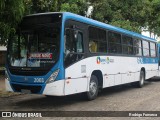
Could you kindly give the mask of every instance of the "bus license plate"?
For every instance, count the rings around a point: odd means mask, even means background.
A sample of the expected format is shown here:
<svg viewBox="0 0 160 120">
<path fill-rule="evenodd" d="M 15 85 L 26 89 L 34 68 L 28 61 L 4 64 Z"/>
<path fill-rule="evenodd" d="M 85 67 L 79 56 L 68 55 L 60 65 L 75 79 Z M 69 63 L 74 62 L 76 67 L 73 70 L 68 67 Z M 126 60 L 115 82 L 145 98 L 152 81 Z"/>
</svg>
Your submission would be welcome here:
<svg viewBox="0 0 160 120">
<path fill-rule="evenodd" d="M 30 94 L 32 92 L 29 90 L 25 89 L 21 89 L 21 92 L 26 94 Z"/>
</svg>

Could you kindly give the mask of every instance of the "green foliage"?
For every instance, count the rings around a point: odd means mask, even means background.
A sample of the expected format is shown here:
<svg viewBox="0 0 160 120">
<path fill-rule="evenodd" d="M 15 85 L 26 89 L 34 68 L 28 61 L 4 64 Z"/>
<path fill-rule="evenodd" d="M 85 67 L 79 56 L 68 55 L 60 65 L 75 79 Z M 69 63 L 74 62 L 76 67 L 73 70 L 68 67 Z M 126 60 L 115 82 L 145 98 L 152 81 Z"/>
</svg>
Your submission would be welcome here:
<svg viewBox="0 0 160 120">
<path fill-rule="evenodd" d="M 65 1 L 65 2 L 61 4 L 61 10 L 59 11 L 66 12 L 70 12 L 75 13 L 80 15 L 85 16 L 86 10 L 87 12 L 88 5 L 86 1 L 87 0 L 67 0 L 69 1 Z"/>
<path fill-rule="evenodd" d="M 0 3 L 0 44 L 5 44 L 3 45 L 7 44 L 7 41 L 9 37 L 9 35 L 15 32 L 15 29 L 23 16 L 24 11 L 24 7 L 23 0 L 1 0 Z"/>
<path fill-rule="evenodd" d="M 140 26 L 139 28 L 137 24 L 139 23 L 128 21 L 130 20 L 118 20 L 116 21 L 109 22 L 111 23 L 109 24 L 122 28 L 132 31 L 134 31 L 140 33 L 141 31 Z"/>
<path fill-rule="evenodd" d="M 84 16 L 86 16 L 86 12 L 89 6 L 93 6 L 93 11 L 90 17 L 93 19 L 117 26 L 123 28 L 133 31 L 137 32 L 141 32 L 141 28 L 143 27 L 147 27 L 151 31 L 156 33 L 160 36 L 160 0 L 0 0 L 0 44 L 6 44 L 8 39 L 10 35 L 14 33 L 16 28 L 18 24 L 21 20 L 24 15 L 36 13 L 47 12 L 65 12 L 63 11 L 75 13 Z"/>
<path fill-rule="evenodd" d="M 149 17 L 150 14 L 151 16 L 152 7 L 149 0 L 142 1 L 138 0 L 101 0 L 101 2 L 100 2 L 97 0 L 90 0 L 90 1 L 94 7 L 93 13 L 92 16 L 95 19 L 120 27 L 137 32 L 140 32 L 142 27 L 146 26 L 146 23 Z"/>
<path fill-rule="evenodd" d="M 157 34 L 160 36 L 160 11 L 159 13 L 160 9 L 160 1 L 158 0 L 151 0 L 151 7 L 152 5 L 151 13 L 147 22 L 148 27 L 149 25 L 149 29 L 152 33 L 153 32 Z"/>
<path fill-rule="evenodd" d="M 35 13 L 48 12 L 70 12 L 82 15 L 85 15 L 85 10 L 86 12 L 88 5 L 87 7 L 86 0 L 25 0 L 26 8 L 26 12 L 24 13 L 29 14 Z"/>
</svg>

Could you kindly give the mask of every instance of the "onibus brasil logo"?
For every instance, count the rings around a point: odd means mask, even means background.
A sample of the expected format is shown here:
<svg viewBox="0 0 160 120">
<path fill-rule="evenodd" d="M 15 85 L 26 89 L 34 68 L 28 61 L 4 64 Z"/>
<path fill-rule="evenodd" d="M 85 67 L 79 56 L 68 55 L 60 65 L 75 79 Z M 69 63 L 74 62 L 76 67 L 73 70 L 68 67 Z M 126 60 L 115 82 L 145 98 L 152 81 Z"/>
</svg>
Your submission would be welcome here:
<svg viewBox="0 0 160 120">
<path fill-rule="evenodd" d="M 107 64 L 105 63 L 109 64 L 108 63 L 113 61 L 113 59 L 109 59 L 109 57 L 104 58 L 98 57 L 97 58 L 97 64 Z"/>
</svg>

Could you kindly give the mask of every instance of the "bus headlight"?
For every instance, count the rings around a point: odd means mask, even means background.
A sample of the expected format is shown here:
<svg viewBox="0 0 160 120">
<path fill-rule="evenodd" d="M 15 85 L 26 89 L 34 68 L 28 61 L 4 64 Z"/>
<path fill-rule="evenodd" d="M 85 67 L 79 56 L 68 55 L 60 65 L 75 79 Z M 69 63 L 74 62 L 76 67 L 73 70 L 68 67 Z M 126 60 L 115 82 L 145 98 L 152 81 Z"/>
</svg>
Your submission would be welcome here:
<svg viewBox="0 0 160 120">
<path fill-rule="evenodd" d="M 10 80 L 7 70 L 5 70 L 5 79 L 9 81 L 10 81 Z"/>
<path fill-rule="evenodd" d="M 46 83 L 48 84 L 49 83 L 54 82 L 58 75 L 59 71 L 59 69 L 54 72 L 53 73 L 49 78 Z"/>
</svg>

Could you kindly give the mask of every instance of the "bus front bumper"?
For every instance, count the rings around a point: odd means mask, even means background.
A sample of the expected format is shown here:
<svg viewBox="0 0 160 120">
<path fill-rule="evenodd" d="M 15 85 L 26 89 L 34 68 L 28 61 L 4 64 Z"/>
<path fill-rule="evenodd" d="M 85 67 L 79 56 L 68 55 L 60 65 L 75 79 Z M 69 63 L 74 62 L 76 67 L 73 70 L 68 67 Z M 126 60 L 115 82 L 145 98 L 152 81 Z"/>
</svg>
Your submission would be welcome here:
<svg viewBox="0 0 160 120">
<path fill-rule="evenodd" d="M 62 96 L 66 95 L 64 93 L 64 80 L 62 80 L 54 81 L 54 82 L 42 85 L 30 84 L 14 83 L 12 83 L 6 79 L 5 78 L 5 83 L 6 91 L 17 92 L 22 92 L 22 94 L 24 90 L 28 91 L 26 90 L 30 91 L 31 94 L 41 94 L 53 96 Z"/>
<path fill-rule="evenodd" d="M 64 96 L 65 95 L 64 92 L 64 80 L 57 80 L 59 81 L 55 81 L 51 83 L 46 84 L 46 85 L 44 89 L 43 94 L 47 95 L 56 96 Z"/>
</svg>

